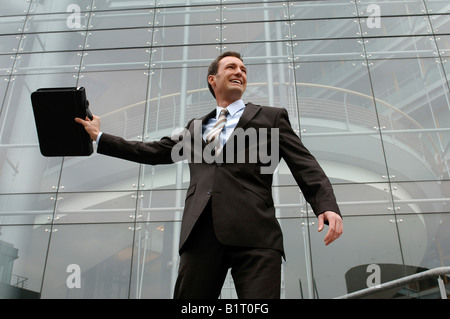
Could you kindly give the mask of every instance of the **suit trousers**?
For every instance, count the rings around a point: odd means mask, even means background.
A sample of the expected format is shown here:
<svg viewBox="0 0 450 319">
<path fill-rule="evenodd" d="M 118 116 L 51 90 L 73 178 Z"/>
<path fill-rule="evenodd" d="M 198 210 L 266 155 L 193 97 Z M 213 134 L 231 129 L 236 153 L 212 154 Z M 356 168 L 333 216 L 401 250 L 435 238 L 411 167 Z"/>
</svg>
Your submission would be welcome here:
<svg viewBox="0 0 450 319">
<path fill-rule="evenodd" d="M 180 256 L 179 272 L 174 291 L 174 299 L 217 299 L 220 295 L 229 268 L 230 268 L 238 298 L 243 299 L 279 299 L 280 295 L 282 254 L 279 250 L 228 246 L 221 244 L 216 237 L 214 231 L 210 201 L 192 230 Z"/>
</svg>

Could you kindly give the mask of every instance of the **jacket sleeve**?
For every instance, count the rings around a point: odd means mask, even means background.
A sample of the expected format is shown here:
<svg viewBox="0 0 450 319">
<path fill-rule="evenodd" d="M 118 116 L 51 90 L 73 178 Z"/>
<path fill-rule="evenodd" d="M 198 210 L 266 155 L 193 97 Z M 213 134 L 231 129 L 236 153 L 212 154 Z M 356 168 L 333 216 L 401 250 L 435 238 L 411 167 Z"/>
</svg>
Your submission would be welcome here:
<svg viewBox="0 0 450 319">
<path fill-rule="evenodd" d="M 100 138 L 97 150 L 98 153 L 139 163 L 152 165 L 173 163 L 171 154 L 172 148 L 177 143 L 168 137 L 165 137 L 158 141 L 146 143 L 138 141 L 128 141 L 122 138 L 105 133 L 103 133 Z"/>
<path fill-rule="evenodd" d="M 310 204 L 316 216 L 326 211 L 333 211 L 341 215 L 331 183 L 320 165 L 315 158 L 304 145 L 298 136 L 293 130 L 290 123 L 286 109 L 282 108 L 278 114 L 276 127 L 279 129 L 280 156 L 284 159 L 308 203 Z"/>
<path fill-rule="evenodd" d="M 151 165 L 166 164 L 171 164 L 185 159 L 185 155 L 183 149 L 184 144 L 183 139 L 194 120 L 192 118 L 184 129 L 170 136 L 163 137 L 158 141 L 149 142 L 133 141 L 129 141 L 122 138 L 105 133 L 102 133 L 98 144 L 97 153 L 98 153 L 139 163 Z"/>
</svg>

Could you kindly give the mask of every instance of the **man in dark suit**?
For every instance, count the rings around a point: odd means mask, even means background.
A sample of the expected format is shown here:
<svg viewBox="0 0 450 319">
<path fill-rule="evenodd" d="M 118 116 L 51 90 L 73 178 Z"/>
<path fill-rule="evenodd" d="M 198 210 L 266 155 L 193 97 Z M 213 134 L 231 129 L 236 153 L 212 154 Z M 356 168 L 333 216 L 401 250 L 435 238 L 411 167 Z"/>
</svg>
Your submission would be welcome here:
<svg viewBox="0 0 450 319">
<path fill-rule="evenodd" d="M 250 103 L 244 104 L 241 98 L 247 86 L 247 70 L 239 53 L 227 52 L 218 57 L 211 65 L 208 71 L 208 86 L 217 102 L 218 107 L 202 118 L 190 121 L 181 134 L 148 143 L 127 141 L 119 137 L 100 132 L 100 119 L 96 116 L 91 120 L 76 119 L 98 143 L 98 153 L 151 165 L 172 163 L 184 159 L 189 160 L 190 182 L 186 197 L 180 236 L 180 261 L 179 272 L 174 294 L 174 298 L 218 298 L 227 272 L 230 267 L 238 298 L 280 298 L 281 260 L 284 256 L 282 232 L 276 218 L 272 194 L 273 171 L 281 158 L 285 160 L 292 174 L 318 218 L 318 230 L 322 231 L 325 223 L 329 226 L 324 241 L 327 246 L 342 234 L 343 222 L 330 181 L 316 160 L 305 147 L 290 125 L 287 111 L 283 108 L 261 106 Z M 222 116 L 221 110 L 228 110 Z M 270 156 L 263 152 L 270 150 Z"/>
</svg>

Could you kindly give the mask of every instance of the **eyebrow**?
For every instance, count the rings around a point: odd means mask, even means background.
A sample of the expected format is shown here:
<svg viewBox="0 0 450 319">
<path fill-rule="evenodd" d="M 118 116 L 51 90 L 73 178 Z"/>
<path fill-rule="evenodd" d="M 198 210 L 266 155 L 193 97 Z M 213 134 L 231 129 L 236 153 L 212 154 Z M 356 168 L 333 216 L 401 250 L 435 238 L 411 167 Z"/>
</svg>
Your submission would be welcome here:
<svg viewBox="0 0 450 319">
<path fill-rule="evenodd" d="M 225 68 L 229 66 L 240 66 L 236 63 L 234 62 L 230 62 L 228 63 L 224 66 Z M 243 63 L 240 67 L 241 69 L 246 70 L 247 70 L 247 69 Z"/>
</svg>

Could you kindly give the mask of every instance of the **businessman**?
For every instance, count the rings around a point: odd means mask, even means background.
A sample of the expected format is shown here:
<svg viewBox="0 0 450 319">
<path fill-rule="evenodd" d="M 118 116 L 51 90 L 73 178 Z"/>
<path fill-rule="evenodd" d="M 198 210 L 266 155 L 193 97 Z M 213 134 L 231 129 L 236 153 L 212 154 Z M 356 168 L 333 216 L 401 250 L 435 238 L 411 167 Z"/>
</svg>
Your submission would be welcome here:
<svg viewBox="0 0 450 319">
<path fill-rule="evenodd" d="M 236 52 L 225 52 L 212 62 L 208 70 L 207 80 L 209 89 L 216 100 L 218 106 L 202 118 L 190 120 L 182 134 L 147 143 L 126 140 L 100 131 L 100 117 L 94 116 L 92 120 L 74 119 L 84 126 L 90 137 L 98 143 L 97 153 L 151 165 L 172 163 L 183 158 L 188 160 L 190 172 L 190 183 L 186 196 L 179 243 L 180 263 L 177 281 L 175 285 L 174 298 L 218 298 L 228 270 L 230 268 L 238 298 L 265 299 L 280 298 L 281 264 L 284 253 L 282 231 L 276 218 L 272 192 L 273 170 L 263 156 L 253 156 L 254 149 L 257 155 L 261 155 L 261 149 L 269 150 L 272 162 L 284 159 L 303 194 L 318 218 L 318 231 L 322 231 L 327 223 L 328 230 L 324 238 L 325 245 L 329 245 L 343 233 L 343 222 L 330 181 L 316 160 L 306 148 L 291 127 L 287 111 L 283 108 L 262 106 L 243 102 L 242 97 L 247 87 L 247 69 L 240 54 Z M 244 134 L 247 139 L 238 137 L 243 132 L 256 132 L 256 138 L 247 138 L 252 134 Z"/>
</svg>

